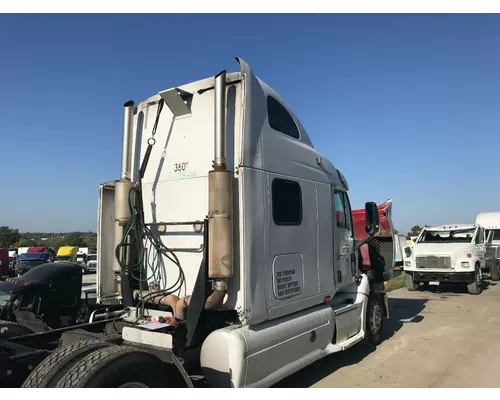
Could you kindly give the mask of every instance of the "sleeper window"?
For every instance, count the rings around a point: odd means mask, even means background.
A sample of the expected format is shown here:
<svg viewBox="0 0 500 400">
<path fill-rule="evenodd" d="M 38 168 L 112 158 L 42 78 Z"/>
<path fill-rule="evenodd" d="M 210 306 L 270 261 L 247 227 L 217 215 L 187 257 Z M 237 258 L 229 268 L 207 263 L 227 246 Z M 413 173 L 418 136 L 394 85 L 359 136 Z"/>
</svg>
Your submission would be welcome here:
<svg viewBox="0 0 500 400">
<path fill-rule="evenodd" d="M 268 96 L 267 99 L 267 104 L 268 118 L 269 124 L 273 129 L 283 133 L 296 139 L 299 139 L 300 136 L 298 128 L 293 118 L 285 108 L 285 107 L 272 97 Z"/>
<path fill-rule="evenodd" d="M 275 178 L 272 183 L 272 209 L 273 219 L 276 225 L 300 225 L 302 218 L 302 194 L 300 184 L 295 181 Z"/>
</svg>

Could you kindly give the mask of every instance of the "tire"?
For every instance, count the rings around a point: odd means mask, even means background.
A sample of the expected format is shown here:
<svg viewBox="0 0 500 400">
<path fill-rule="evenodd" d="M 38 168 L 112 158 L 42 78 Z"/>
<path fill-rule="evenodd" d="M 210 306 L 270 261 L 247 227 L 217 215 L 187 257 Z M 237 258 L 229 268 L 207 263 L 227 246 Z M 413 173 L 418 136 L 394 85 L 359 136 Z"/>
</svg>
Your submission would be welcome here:
<svg viewBox="0 0 500 400">
<path fill-rule="evenodd" d="M 382 332 L 385 319 L 383 309 L 384 305 L 383 305 L 379 295 L 375 294 L 374 292 L 370 292 L 368 299 L 367 309 L 366 313 L 365 330 L 366 330 L 365 343 L 371 346 L 376 346 L 382 342 Z"/>
<path fill-rule="evenodd" d="M 500 279 L 500 266 L 498 261 L 496 260 L 492 260 L 492 265 L 490 269 L 491 280 L 494 281 L 499 281 Z"/>
<path fill-rule="evenodd" d="M 405 285 L 408 291 L 416 291 L 419 289 L 419 285 L 418 282 L 415 282 L 412 274 L 410 273 L 406 273 L 405 278 Z"/>
<path fill-rule="evenodd" d="M 123 346 L 112 346 L 101 348 L 89 354 L 78 362 L 62 376 L 56 386 L 58 388 L 105 388 L 138 387 L 149 388 L 172 387 L 168 381 L 169 376 L 167 368 L 160 359 L 150 353 L 135 348 Z"/>
<path fill-rule="evenodd" d="M 64 374 L 83 358 L 93 352 L 103 348 L 110 347 L 110 343 L 98 340 L 91 340 L 89 341 L 80 341 L 66 347 L 57 350 L 44 360 L 34 369 L 25 381 L 22 388 L 53 388 Z"/>
<path fill-rule="evenodd" d="M 477 265 L 476 267 L 474 283 L 473 281 L 472 283 L 467 285 L 468 292 L 473 295 L 477 295 L 481 294 L 482 290 L 482 279 L 480 269 Z"/>
</svg>

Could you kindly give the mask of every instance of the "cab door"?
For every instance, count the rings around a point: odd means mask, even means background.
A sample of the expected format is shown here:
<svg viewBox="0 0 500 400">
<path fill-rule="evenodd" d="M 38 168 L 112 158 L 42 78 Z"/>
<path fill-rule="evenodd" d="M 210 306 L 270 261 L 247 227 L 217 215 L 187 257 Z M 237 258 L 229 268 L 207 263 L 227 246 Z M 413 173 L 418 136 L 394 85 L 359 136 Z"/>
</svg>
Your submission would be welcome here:
<svg viewBox="0 0 500 400">
<path fill-rule="evenodd" d="M 351 208 L 346 192 L 337 190 L 333 190 L 334 220 L 334 244 L 335 282 L 338 287 L 343 287 L 354 282 L 356 275 L 356 258 L 354 248 L 354 237 Z"/>
</svg>

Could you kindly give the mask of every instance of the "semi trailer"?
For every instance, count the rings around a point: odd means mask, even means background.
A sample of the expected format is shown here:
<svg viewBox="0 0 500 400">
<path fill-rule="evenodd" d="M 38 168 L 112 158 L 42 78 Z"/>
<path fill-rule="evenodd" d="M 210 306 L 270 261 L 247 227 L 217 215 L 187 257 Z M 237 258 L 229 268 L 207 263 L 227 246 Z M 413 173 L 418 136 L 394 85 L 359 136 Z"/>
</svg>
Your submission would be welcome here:
<svg viewBox="0 0 500 400">
<path fill-rule="evenodd" d="M 97 301 L 101 306 L 122 307 L 121 312 L 98 334 L 81 333 L 81 338 L 54 351 L 34 369 L 22 387 L 193 387 L 201 384 L 216 387 L 267 387 L 325 356 L 345 350 L 364 340 L 374 346 L 381 342 L 384 319 L 389 316 L 384 282 L 391 277 L 394 261 L 392 243 L 387 261 L 381 251 L 379 210 L 374 202 L 366 202 L 361 233 L 355 229 L 346 178 L 326 157 L 317 151 L 294 112 L 272 88 L 256 77 L 246 62 L 239 58 L 240 72 L 226 74 L 225 70 L 213 77 L 162 91 L 136 105 L 131 101 L 125 103 L 121 179 L 100 184 L 98 204 Z M 394 239 L 389 226 L 388 244 Z"/>
</svg>

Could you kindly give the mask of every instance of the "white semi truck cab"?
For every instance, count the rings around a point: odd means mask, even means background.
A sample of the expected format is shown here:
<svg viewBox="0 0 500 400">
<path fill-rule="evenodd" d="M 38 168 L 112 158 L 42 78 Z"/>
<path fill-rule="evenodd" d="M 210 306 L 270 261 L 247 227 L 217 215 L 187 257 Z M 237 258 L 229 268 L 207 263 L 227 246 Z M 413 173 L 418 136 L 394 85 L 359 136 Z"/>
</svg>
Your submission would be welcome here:
<svg viewBox="0 0 500 400">
<path fill-rule="evenodd" d="M 275 91 L 255 76 L 246 62 L 238 58 L 240 72 L 219 75 L 162 91 L 138 104 L 127 102 L 125 108 L 121 179 L 100 185 L 98 215 L 97 295 L 99 304 L 123 304 L 123 311 L 108 329 L 120 338 L 114 345 L 76 342 L 74 354 L 58 365 L 57 382 L 38 384 L 36 379 L 28 379 L 26 387 L 49 385 L 60 387 L 143 387 L 194 386 L 192 375 L 202 375 L 204 383 L 213 387 L 268 387 L 318 359 L 347 349 L 364 339 L 376 346 L 382 339 L 383 320 L 389 316 L 384 281 L 394 266 L 393 253 L 390 262 L 381 262 L 376 235 L 380 228 L 377 204 L 369 202 L 365 204 L 367 237 L 361 241 L 355 237 L 347 180 L 326 157 L 318 152 L 294 112 Z M 360 267 L 360 246 L 368 246 L 378 268 L 387 270 L 377 274 Z M 35 369 L 32 378 L 57 357 L 63 358 L 71 351 L 62 349 Z"/>
<path fill-rule="evenodd" d="M 481 294 L 482 272 L 485 265 L 485 255 L 487 243 L 484 229 L 477 225 L 458 225 L 454 224 L 430 228 L 424 228 L 415 241 L 412 248 L 407 247 L 405 251 L 407 256 L 405 260 L 404 270 L 406 275 L 406 286 L 408 290 L 413 291 L 419 289 L 420 284 L 429 285 L 438 285 L 442 283 L 449 283 L 466 284 L 470 294 Z"/>
</svg>

